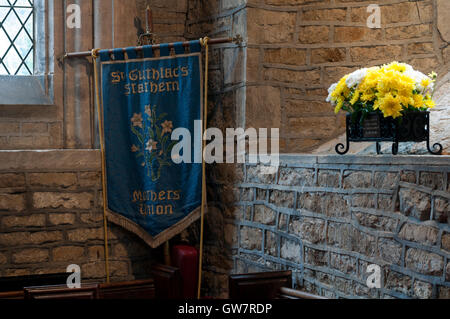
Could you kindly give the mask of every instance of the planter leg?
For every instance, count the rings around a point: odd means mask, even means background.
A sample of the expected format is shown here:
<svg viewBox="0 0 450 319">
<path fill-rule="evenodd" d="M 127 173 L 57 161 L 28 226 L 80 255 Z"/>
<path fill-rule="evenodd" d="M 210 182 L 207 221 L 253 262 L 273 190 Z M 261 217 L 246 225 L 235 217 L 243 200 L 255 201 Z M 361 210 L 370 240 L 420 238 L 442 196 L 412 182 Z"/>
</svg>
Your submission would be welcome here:
<svg viewBox="0 0 450 319">
<path fill-rule="evenodd" d="M 398 142 L 394 142 L 392 146 L 392 153 L 393 155 L 397 155 L 398 153 L 398 149 L 399 145 Z"/>
<path fill-rule="evenodd" d="M 346 144 L 347 145 L 340 143 L 336 145 L 335 149 L 338 154 L 342 155 L 346 154 L 349 150 L 349 146 L 350 144 L 348 139 L 347 137 Z M 343 151 L 340 150 L 344 149 L 343 150 Z"/>
<path fill-rule="evenodd" d="M 382 154 L 381 151 L 381 144 L 378 142 L 376 142 L 376 150 L 378 155 Z"/>
<path fill-rule="evenodd" d="M 427 141 L 426 139 L 427 145 L 427 149 L 429 152 L 430 153 L 434 155 L 440 155 L 442 154 L 443 146 L 439 143 L 437 143 L 433 144 L 433 149 L 431 149 L 430 144 L 430 122 L 429 113 L 427 113 L 426 121 L 427 125 L 427 133 L 426 131 L 427 137 Z"/>
<path fill-rule="evenodd" d="M 429 152 L 430 153 L 434 155 L 440 155 L 442 154 L 443 146 L 439 143 L 437 143 L 433 144 L 433 148 L 431 150 L 429 138 L 427 141 L 427 149 Z"/>
</svg>

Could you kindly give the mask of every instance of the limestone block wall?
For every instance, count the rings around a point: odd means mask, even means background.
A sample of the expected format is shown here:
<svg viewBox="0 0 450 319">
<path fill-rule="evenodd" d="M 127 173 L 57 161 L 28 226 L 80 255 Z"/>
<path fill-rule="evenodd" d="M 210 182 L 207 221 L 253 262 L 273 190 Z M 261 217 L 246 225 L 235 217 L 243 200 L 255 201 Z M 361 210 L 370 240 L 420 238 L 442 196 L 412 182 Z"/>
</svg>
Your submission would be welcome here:
<svg viewBox="0 0 450 319">
<path fill-rule="evenodd" d="M 445 0 L 419 0 L 415 1 L 399 0 L 367 1 L 331 0 L 249 0 L 247 4 L 247 24 L 248 28 L 246 125 L 250 127 L 280 127 L 281 151 L 287 153 L 307 152 L 321 144 L 343 133 L 343 117 L 335 116 L 330 105 L 324 102 L 327 88 L 345 74 L 362 67 L 376 65 L 396 60 L 409 63 L 423 72 L 434 70 L 444 76 L 448 71 L 448 28 L 444 23 L 450 14 Z M 372 29 L 367 26 L 368 13 L 366 8 L 371 4 L 378 4 L 381 9 L 381 29 Z"/>
<path fill-rule="evenodd" d="M 290 269 L 294 272 L 293 281 L 296 287 L 317 294 L 334 298 L 362 297 L 367 298 L 450 298 L 450 172 L 449 157 L 367 156 L 294 156 L 284 155 L 281 159 L 281 165 L 275 174 L 268 174 L 264 166 L 248 164 L 244 168 L 242 182 L 238 184 L 239 200 L 233 222 L 236 233 L 228 235 L 230 244 L 233 248 L 233 271 L 237 273 Z M 367 266 L 374 263 L 382 268 L 381 289 L 367 287 Z"/>
<path fill-rule="evenodd" d="M 209 83 L 208 127 L 218 127 L 223 131 L 228 127 L 243 126 L 245 114 L 245 78 L 246 46 L 234 43 L 210 46 Z M 217 0 L 209 1 L 189 0 L 185 35 L 186 39 L 196 39 L 206 36 L 211 38 L 226 37 L 234 37 L 238 34 L 245 38 L 246 30 L 246 8 L 244 0 Z"/>
<path fill-rule="evenodd" d="M 105 282 L 104 236 L 101 185 L 100 155 L 98 151 L 65 151 L 39 152 L 28 151 L 16 152 L 0 152 L 0 277 L 44 274 L 65 272 L 68 265 L 75 263 L 81 267 L 82 282 Z M 152 261 L 161 258 L 159 250 L 152 250 L 134 235 L 112 224 L 108 224 L 111 281 L 131 280 L 138 278 L 149 278 Z"/>
<path fill-rule="evenodd" d="M 47 53 L 54 64 L 54 68 L 51 72 L 54 78 L 54 99 L 52 105 L 3 105 L 0 97 L 0 149 L 90 149 L 99 147 L 98 141 L 95 99 L 93 87 L 93 72 L 91 60 L 86 58 L 67 60 L 62 63 L 58 60 L 65 52 L 86 51 L 96 48 L 128 47 L 137 45 L 138 35 L 145 30 L 145 9 L 148 4 L 154 9 L 154 27 L 160 42 L 184 40 L 187 0 L 124 0 L 66 1 L 54 0 L 53 15 L 49 13 L 48 6 L 46 18 L 49 30 L 54 30 L 53 34 L 48 34 L 47 41 L 53 42 L 53 49 Z M 65 26 L 66 16 L 66 5 L 79 4 L 81 11 L 81 29 L 70 29 Z"/>
<path fill-rule="evenodd" d="M 232 250 L 229 243 L 234 232 L 234 225 L 232 221 L 235 204 L 238 200 L 238 193 L 233 185 L 234 181 L 242 179 L 242 166 L 236 165 L 219 164 L 207 166 L 208 202 L 208 213 L 205 219 L 206 226 L 204 248 L 202 294 L 226 298 L 228 295 L 228 276 L 232 269 Z M 246 75 L 246 48 L 245 43 L 241 44 L 231 43 L 210 47 L 208 122 L 208 127 L 216 127 L 225 133 L 226 128 L 244 127 L 245 123 Z M 190 39 L 197 39 L 204 36 L 213 37 L 233 37 L 240 35 L 245 38 L 247 26 L 246 21 L 246 0 L 215 0 L 209 1 L 189 0 L 185 38 Z M 195 223 L 181 235 L 181 239 L 186 240 L 198 247 L 200 225 Z"/>
</svg>

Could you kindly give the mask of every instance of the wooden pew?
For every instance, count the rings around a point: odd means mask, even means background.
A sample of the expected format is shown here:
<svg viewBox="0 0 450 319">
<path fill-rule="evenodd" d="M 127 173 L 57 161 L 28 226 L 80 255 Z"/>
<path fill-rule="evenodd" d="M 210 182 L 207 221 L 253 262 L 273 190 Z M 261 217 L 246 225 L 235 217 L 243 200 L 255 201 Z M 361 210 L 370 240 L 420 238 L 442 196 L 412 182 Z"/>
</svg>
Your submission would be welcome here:
<svg viewBox="0 0 450 319">
<path fill-rule="evenodd" d="M 67 278 L 69 274 L 65 273 L 57 273 L 53 274 L 29 275 L 24 276 L 2 277 L 0 279 L 0 299 L 24 299 L 24 287 L 31 287 L 47 285 L 62 285 L 66 283 Z"/>
<path fill-rule="evenodd" d="M 22 290 L 20 291 L 1 292 L 0 293 L 0 300 L 23 300 L 24 298 L 24 291 Z"/>
<path fill-rule="evenodd" d="M 24 287 L 31 287 L 47 285 L 63 285 L 66 281 L 69 274 L 65 273 L 57 273 L 53 274 L 30 275 L 22 276 L 4 277 L 0 278 L 0 299 L 24 299 L 25 295 L 24 291 Z"/>
<path fill-rule="evenodd" d="M 3 292 L 0 285 L 0 299 L 152 299 L 156 298 L 161 299 L 182 299 L 182 280 L 179 268 L 158 264 L 154 264 L 151 270 L 153 277 L 152 279 L 121 282 L 106 284 L 82 284 L 81 289 L 69 289 L 65 284 L 68 274 L 42 275 L 35 276 L 0 278 L 0 282 L 5 283 Z"/>
<path fill-rule="evenodd" d="M 66 285 L 49 286 L 33 287 L 27 287 L 24 289 L 25 295 L 25 299 L 35 299 L 39 300 L 52 299 L 62 300 L 67 299 L 98 299 L 99 295 L 98 284 L 82 284 L 80 288 L 69 289 Z"/>
<path fill-rule="evenodd" d="M 229 275 L 229 299 L 275 299 L 278 295 L 281 287 L 292 287 L 292 271 L 281 271 L 277 272 L 265 272 L 261 273 L 239 274 Z"/>
<path fill-rule="evenodd" d="M 103 284 L 99 284 L 99 298 L 102 299 L 154 299 L 156 294 L 155 290 L 155 283 L 153 279 L 147 280 L 141 280 Z"/>
<path fill-rule="evenodd" d="M 321 300 L 327 298 L 293 289 L 292 288 L 292 271 L 281 271 L 277 272 L 270 272 L 230 275 L 229 278 L 229 298 L 232 299 L 314 299 Z"/>
<path fill-rule="evenodd" d="M 153 278 L 155 282 L 156 290 L 156 299 L 182 299 L 182 281 L 180 272 L 179 268 L 174 267 L 160 264 L 154 264 L 151 270 Z"/>
</svg>

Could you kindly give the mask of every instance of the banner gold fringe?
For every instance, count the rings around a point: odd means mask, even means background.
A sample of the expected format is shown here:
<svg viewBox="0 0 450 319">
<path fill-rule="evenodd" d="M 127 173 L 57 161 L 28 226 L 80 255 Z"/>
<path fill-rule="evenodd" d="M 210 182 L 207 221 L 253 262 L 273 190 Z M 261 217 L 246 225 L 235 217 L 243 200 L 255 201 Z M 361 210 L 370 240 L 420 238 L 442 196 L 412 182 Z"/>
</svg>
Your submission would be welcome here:
<svg viewBox="0 0 450 319">
<path fill-rule="evenodd" d="M 142 228 L 137 224 L 123 216 L 117 213 L 107 210 L 107 216 L 108 220 L 114 223 L 135 234 L 139 237 L 148 245 L 153 248 L 158 247 L 166 241 L 166 239 L 174 236 L 178 234 L 200 217 L 201 213 L 201 208 L 199 207 L 190 214 L 176 224 L 154 237 L 150 235 Z"/>
</svg>

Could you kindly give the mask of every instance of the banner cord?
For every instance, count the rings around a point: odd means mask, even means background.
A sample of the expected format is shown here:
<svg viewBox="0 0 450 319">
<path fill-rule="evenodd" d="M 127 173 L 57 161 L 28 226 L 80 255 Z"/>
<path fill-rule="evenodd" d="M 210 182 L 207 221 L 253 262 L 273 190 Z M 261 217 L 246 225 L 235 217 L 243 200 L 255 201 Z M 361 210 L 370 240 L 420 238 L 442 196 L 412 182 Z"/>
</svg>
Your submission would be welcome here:
<svg viewBox="0 0 450 319">
<path fill-rule="evenodd" d="M 98 118 L 99 128 L 99 135 L 101 152 L 102 170 L 102 186 L 103 208 L 104 243 L 105 257 L 105 262 L 106 282 L 110 284 L 109 263 L 109 257 L 108 238 L 107 215 L 107 200 L 106 187 L 105 164 L 105 154 L 103 136 L 103 122 L 101 114 L 100 103 L 100 97 L 98 79 L 97 61 L 99 49 L 93 49 L 92 53 L 94 72 L 94 77 L 96 93 L 96 98 Z"/>
<path fill-rule="evenodd" d="M 208 74 L 209 60 L 208 37 L 205 37 L 199 40 L 205 51 L 205 68 L 204 91 L 204 108 L 202 142 L 202 192 L 201 215 L 200 243 L 199 252 L 199 259 L 198 280 L 198 284 L 197 299 L 200 299 L 201 294 L 202 274 L 203 252 L 203 243 L 204 223 L 204 219 L 206 200 L 206 165 L 204 157 L 204 151 L 206 146 L 206 142 L 203 138 L 203 134 L 205 133 L 207 125 L 208 99 Z"/>
</svg>

